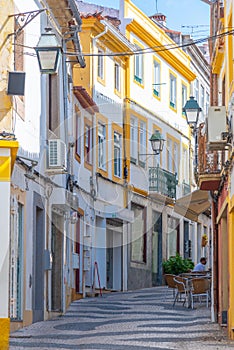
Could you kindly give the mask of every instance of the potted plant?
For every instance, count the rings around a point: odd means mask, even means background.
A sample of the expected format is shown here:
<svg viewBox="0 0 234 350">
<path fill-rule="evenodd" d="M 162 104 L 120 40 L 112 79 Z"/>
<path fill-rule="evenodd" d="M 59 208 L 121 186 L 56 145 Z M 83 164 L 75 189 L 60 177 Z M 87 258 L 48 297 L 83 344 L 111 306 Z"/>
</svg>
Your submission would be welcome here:
<svg viewBox="0 0 234 350">
<path fill-rule="evenodd" d="M 202 242 L 201 243 L 202 247 L 205 247 L 207 245 L 208 241 L 208 239 L 207 234 L 203 234 L 202 237 Z"/>
<path fill-rule="evenodd" d="M 191 271 L 194 267 L 194 263 L 190 260 L 192 259 L 184 259 L 178 254 L 180 253 L 176 253 L 176 256 L 172 256 L 167 260 L 162 263 L 164 274 L 168 274 L 179 275 L 179 274 Z"/>
</svg>

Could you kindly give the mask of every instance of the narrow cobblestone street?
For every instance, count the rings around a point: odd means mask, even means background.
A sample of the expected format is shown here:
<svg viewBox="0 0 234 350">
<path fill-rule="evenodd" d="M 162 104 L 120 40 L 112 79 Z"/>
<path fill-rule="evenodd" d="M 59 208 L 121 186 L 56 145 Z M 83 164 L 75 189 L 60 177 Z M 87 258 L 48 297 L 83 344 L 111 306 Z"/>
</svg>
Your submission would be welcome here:
<svg viewBox="0 0 234 350">
<path fill-rule="evenodd" d="M 68 311 L 64 316 L 48 321 L 36 323 L 10 335 L 10 350 L 23 349 L 74 349 L 127 350 L 156 349 L 160 350 L 171 349 L 197 349 L 201 350 L 226 349 L 234 349 L 234 342 L 227 341 L 226 330 L 220 329 L 218 325 L 210 322 L 210 309 L 205 308 L 205 303 L 196 303 L 194 310 L 185 308 L 180 301 L 173 307 L 172 292 L 163 287 L 156 287 L 132 292 L 104 294 L 103 297 L 83 299 L 72 303 Z"/>
</svg>

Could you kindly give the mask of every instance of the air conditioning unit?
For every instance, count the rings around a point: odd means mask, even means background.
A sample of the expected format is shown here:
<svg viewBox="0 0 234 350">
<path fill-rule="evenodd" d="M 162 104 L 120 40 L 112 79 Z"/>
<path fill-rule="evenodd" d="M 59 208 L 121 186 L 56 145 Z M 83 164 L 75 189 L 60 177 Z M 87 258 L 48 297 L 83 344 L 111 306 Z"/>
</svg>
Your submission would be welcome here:
<svg viewBox="0 0 234 350">
<path fill-rule="evenodd" d="M 66 144 L 60 139 L 51 139 L 50 141 L 49 139 L 48 158 L 48 168 L 52 170 L 61 170 L 66 171 L 67 169 L 67 161 L 66 148 Z"/>
<path fill-rule="evenodd" d="M 209 150 L 220 150 L 225 149 L 225 147 L 227 143 L 227 141 L 224 136 L 226 134 L 227 130 L 227 126 L 226 107 L 224 106 L 211 106 L 213 107 L 209 107 L 208 114 L 206 122 L 207 122 L 207 134 L 208 146 Z"/>
</svg>

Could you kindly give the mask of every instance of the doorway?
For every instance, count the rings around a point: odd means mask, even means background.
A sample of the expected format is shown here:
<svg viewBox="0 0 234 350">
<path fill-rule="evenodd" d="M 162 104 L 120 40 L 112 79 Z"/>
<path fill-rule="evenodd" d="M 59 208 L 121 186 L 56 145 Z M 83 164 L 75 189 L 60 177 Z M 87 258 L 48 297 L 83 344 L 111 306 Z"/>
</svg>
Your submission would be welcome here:
<svg viewBox="0 0 234 350">
<path fill-rule="evenodd" d="M 162 214 L 157 212 L 153 212 L 153 221 L 152 244 L 152 286 L 162 285 Z"/>
<path fill-rule="evenodd" d="M 33 274 L 32 279 L 30 275 L 30 285 L 32 285 L 32 303 L 33 319 L 33 323 L 38 322 L 44 320 L 44 259 L 44 250 L 45 228 L 44 222 L 45 218 L 43 206 L 41 198 L 37 193 L 34 193 L 34 211 L 33 218 L 34 223 L 33 246 Z"/>
<path fill-rule="evenodd" d="M 52 311 L 61 312 L 62 310 L 62 289 L 63 283 L 62 285 L 63 267 L 63 234 L 62 232 L 63 218 L 57 214 L 53 212 L 52 215 L 51 231 L 52 237 L 51 247 L 52 257 L 52 266 L 51 287 L 52 291 L 51 300 L 51 305 Z"/>
<path fill-rule="evenodd" d="M 106 284 L 108 289 L 113 290 L 122 290 L 123 286 L 123 282 L 122 271 L 123 267 L 122 256 L 122 223 L 112 220 L 107 220 L 106 254 Z"/>
</svg>

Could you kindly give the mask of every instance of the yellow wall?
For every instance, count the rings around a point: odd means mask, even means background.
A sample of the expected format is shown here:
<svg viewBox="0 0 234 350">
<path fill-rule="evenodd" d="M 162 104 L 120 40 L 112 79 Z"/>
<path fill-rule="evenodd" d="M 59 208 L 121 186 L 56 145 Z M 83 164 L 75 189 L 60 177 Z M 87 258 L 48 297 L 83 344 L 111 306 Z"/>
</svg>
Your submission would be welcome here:
<svg viewBox="0 0 234 350">
<path fill-rule="evenodd" d="M 0 16 L 0 70 L 1 74 L 0 85 L 0 131 L 11 131 L 11 112 L 12 102 L 11 97 L 6 94 L 8 78 L 8 71 L 13 70 L 13 46 L 12 44 L 13 40 L 13 36 L 7 36 L 14 32 L 14 17 L 7 17 L 14 12 L 13 0 L 0 0 L 0 9 L 1 7 Z"/>
</svg>

